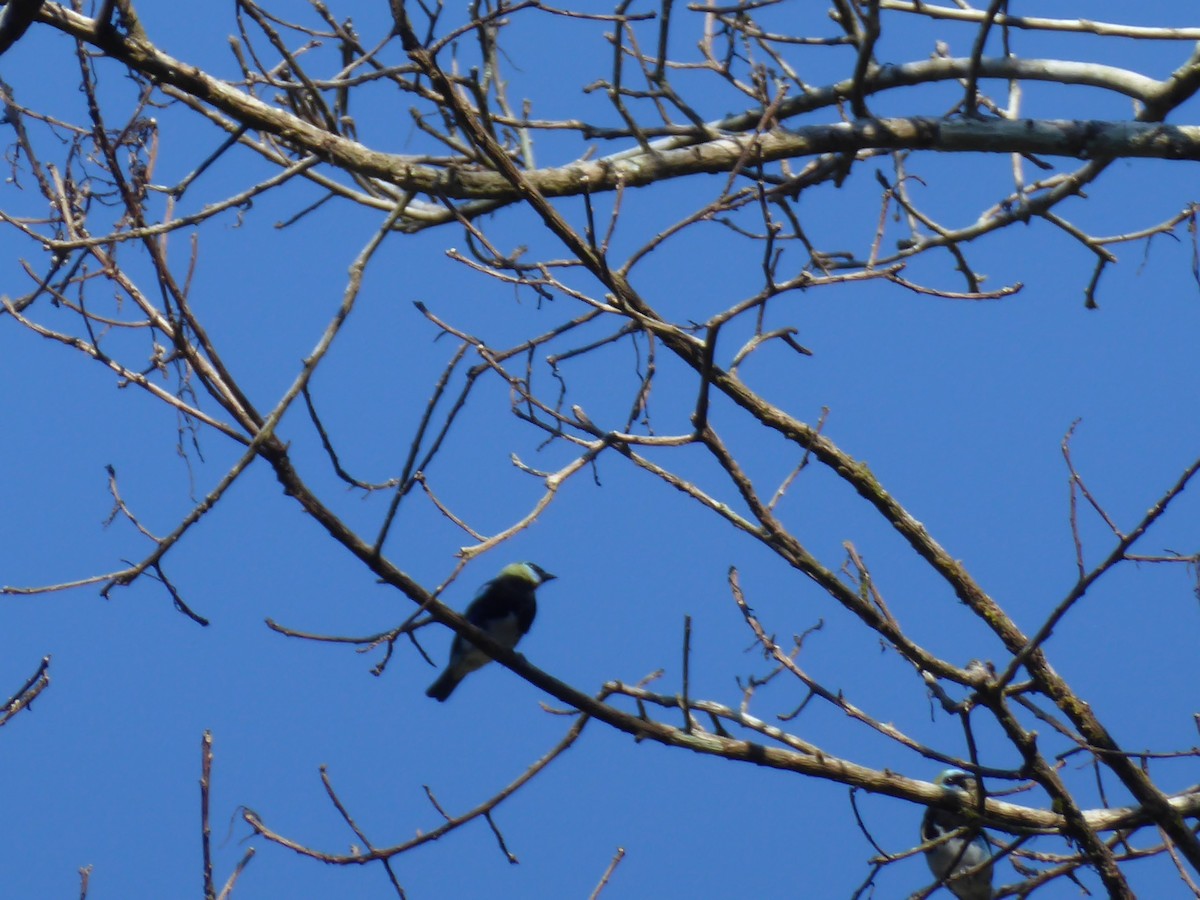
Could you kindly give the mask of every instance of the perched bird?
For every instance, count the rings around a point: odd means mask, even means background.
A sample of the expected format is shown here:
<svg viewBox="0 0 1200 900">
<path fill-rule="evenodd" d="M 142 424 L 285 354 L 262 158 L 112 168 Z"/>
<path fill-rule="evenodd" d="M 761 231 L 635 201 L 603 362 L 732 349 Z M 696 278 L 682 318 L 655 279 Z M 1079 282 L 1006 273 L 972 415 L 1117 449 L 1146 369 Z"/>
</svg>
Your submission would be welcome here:
<svg viewBox="0 0 1200 900">
<path fill-rule="evenodd" d="M 958 900 L 991 900 L 993 871 L 989 843 L 981 829 L 972 836 L 967 831 L 925 851 L 927 863 L 934 876 L 947 887 Z M 921 842 L 928 842 L 969 825 L 963 814 L 929 806 L 924 815 L 921 827 Z M 938 776 L 935 782 L 947 790 L 976 796 L 976 782 L 973 776 L 961 769 L 947 769 Z M 962 878 L 958 874 L 977 868 L 975 872 Z"/>
<path fill-rule="evenodd" d="M 519 562 L 504 567 L 497 576 L 482 587 L 466 610 L 465 618 L 507 648 L 512 649 L 530 628 L 536 615 L 536 588 L 556 577 L 531 562 Z M 491 657 L 457 633 L 452 644 L 449 663 L 437 680 L 427 689 L 426 695 L 441 702 L 446 700 L 464 677 L 491 661 Z"/>
</svg>

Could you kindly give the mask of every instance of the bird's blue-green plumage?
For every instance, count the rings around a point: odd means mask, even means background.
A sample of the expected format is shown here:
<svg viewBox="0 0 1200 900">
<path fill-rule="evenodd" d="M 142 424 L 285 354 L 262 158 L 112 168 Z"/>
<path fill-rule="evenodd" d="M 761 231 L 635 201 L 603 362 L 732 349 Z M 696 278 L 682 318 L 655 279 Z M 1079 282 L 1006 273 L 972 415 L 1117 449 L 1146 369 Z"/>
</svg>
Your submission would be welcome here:
<svg viewBox="0 0 1200 900">
<path fill-rule="evenodd" d="M 947 887 L 958 900 L 991 900 L 993 871 L 991 849 L 982 830 L 976 829 L 974 835 L 968 830 L 925 851 L 927 863 L 934 876 Z M 935 840 L 944 835 L 969 826 L 968 820 L 960 813 L 929 806 L 924 815 L 921 827 L 922 843 Z M 947 790 L 975 797 L 977 793 L 975 778 L 961 769 L 947 769 L 938 776 L 935 782 Z"/>
<path fill-rule="evenodd" d="M 511 650 L 529 630 L 537 613 L 536 588 L 555 577 L 530 561 L 506 565 L 495 578 L 483 585 L 463 615 L 469 622 L 487 633 L 497 642 Z M 452 644 L 449 663 L 437 680 L 427 689 L 426 694 L 440 701 L 446 700 L 464 677 L 492 660 L 489 656 L 469 641 L 456 634 Z"/>
</svg>

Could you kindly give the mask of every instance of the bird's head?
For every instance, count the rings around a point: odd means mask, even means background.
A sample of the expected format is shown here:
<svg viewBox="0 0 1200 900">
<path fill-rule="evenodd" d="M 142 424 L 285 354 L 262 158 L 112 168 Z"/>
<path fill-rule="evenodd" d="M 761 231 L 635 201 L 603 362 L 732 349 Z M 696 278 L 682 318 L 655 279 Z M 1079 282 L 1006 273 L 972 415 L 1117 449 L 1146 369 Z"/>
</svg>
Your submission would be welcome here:
<svg viewBox="0 0 1200 900">
<path fill-rule="evenodd" d="M 498 577 L 512 577 L 526 581 L 536 587 L 557 577 L 535 564 L 530 562 L 517 562 L 505 566 L 500 572 Z"/>
<path fill-rule="evenodd" d="M 974 793 L 976 789 L 976 780 L 974 776 L 963 770 L 955 768 L 949 768 L 940 773 L 935 780 L 935 784 L 947 789 L 961 791 L 968 793 Z"/>
</svg>

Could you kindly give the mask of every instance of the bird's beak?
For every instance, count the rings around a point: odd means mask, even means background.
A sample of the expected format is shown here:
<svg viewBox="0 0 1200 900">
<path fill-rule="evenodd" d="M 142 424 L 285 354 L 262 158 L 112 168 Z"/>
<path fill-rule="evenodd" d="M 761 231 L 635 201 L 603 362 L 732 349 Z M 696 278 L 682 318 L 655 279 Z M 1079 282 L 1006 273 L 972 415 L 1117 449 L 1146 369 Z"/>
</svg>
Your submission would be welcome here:
<svg viewBox="0 0 1200 900">
<path fill-rule="evenodd" d="M 543 584 L 551 580 L 555 580 L 557 576 L 548 572 L 542 571 L 540 574 L 540 584 Z"/>
</svg>

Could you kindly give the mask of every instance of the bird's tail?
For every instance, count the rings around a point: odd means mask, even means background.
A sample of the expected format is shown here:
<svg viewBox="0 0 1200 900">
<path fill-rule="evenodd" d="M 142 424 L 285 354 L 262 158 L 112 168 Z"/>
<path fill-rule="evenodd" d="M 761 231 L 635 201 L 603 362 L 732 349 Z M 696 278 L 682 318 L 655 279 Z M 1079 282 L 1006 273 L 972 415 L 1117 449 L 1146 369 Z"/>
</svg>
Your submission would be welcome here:
<svg viewBox="0 0 1200 900">
<path fill-rule="evenodd" d="M 451 694 L 463 678 L 463 674 L 456 673 L 452 668 L 448 667 L 426 691 L 426 695 L 443 703 Z"/>
</svg>

